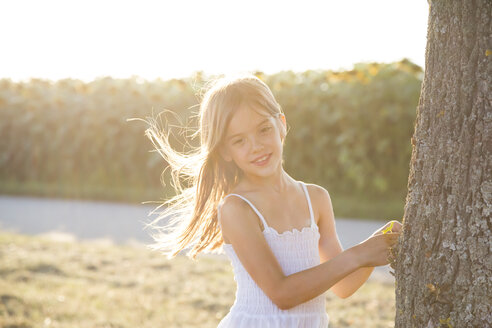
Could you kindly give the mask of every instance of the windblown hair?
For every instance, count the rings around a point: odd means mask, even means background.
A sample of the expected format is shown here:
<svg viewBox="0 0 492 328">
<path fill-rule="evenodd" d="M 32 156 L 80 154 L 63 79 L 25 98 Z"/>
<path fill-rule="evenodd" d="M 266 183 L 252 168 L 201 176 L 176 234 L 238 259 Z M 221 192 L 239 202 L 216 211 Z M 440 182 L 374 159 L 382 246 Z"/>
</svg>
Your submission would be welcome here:
<svg viewBox="0 0 492 328">
<path fill-rule="evenodd" d="M 187 255 L 193 259 L 202 251 L 212 251 L 219 248 L 223 242 L 217 214 L 217 207 L 222 198 L 231 191 L 241 178 L 242 172 L 234 163 L 225 161 L 219 154 L 219 148 L 225 135 L 229 123 L 236 110 L 243 105 L 253 108 L 258 108 L 276 117 L 283 112 L 267 85 L 253 74 L 242 74 L 222 77 L 211 81 L 205 86 L 206 90 L 200 103 L 199 114 L 200 125 L 194 135 L 200 135 L 201 145 L 187 154 L 175 151 L 170 145 L 168 135 L 152 122 L 147 122 L 150 126 L 145 133 L 169 166 L 176 195 L 155 208 L 165 207 L 157 218 L 147 225 L 157 231 L 151 235 L 155 242 L 150 248 L 160 251 L 169 258 L 175 257 L 178 253 L 186 248 L 191 247 Z M 277 124 L 283 140 L 287 132 L 277 120 Z M 163 219 L 169 221 L 163 225 L 157 225 Z"/>
</svg>

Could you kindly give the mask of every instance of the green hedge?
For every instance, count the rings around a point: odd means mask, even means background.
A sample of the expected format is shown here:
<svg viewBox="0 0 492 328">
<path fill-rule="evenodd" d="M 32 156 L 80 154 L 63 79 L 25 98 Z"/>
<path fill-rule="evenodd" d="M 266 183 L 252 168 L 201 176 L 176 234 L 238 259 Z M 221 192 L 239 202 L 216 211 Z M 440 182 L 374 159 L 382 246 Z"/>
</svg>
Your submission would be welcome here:
<svg viewBox="0 0 492 328">
<path fill-rule="evenodd" d="M 52 81 L 35 79 L 28 82 L 14 82 L 8 79 L 0 80 L 0 183 L 32 183 L 71 186 L 75 189 L 90 186 L 96 188 L 125 190 L 164 190 L 159 179 L 166 164 L 152 148 L 150 141 L 144 136 L 145 124 L 139 121 L 126 122 L 128 118 L 155 116 L 165 108 L 178 114 L 183 124 L 194 126 L 196 122 L 188 119 L 198 111 L 199 91 L 208 78 L 199 72 L 186 79 L 144 81 L 138 78 L 123 79 L 101 78 L 88 83 L 70 79 Z M 421 68 L 407 60 L 393 63 L 358 63 L 349 71 L 308 71 L 300 73 L 285 71 L 270 75 L 255 73 L 269 85 L 286 114 L 290 129 L 285 146 L 285 168 L 295 178 L 322 185 L 330 190 L 346 194 L 363 195 L 380 199 L 396 194 L 403 195 L 406 191 L 411 148 L 410 139 L 412 135 L 423 72 Z M 177 134 L 172 143 L 183 151 L 184 136 Z M 199 140 L 187 140 L 194 146 Z"/>
</svg>

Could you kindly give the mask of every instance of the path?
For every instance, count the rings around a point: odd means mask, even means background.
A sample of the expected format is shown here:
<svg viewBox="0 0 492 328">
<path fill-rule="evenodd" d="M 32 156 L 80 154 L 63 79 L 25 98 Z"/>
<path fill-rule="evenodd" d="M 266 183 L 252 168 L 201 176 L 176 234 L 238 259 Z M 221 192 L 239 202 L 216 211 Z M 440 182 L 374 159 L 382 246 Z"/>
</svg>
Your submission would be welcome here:
<svg viewBox="0 0 492 328">
<path fill-rule="evenodd" d="M 148 230 L 144 230 L 144 222 L 148 222 L 157 215 L 148 215 L 157 205 L 134 205 L 118 203 L 25 197 L 0 195 L 0 229 L 26 234 L 59 233 L 63 236 L 79 239 L 106 239 L 118 244 L 125 243 L 152 243 Z M 336 228 L 342 247 L 346 249 L 357 244 L 362 241 L 385 223 L 381 221 L 371 221 L 341 218 L 336 218 Z M 377 267 L 370 278 L 391 282 L 395 279 L 389 272 L 389 266 Z"/>
</svg>

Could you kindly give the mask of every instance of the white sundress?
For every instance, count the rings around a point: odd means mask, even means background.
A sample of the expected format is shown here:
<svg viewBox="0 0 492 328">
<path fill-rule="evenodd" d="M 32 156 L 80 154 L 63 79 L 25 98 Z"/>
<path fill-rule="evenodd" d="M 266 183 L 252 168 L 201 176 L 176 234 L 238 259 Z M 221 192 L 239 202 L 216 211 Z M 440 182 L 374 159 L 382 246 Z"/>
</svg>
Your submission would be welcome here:
<svg viewBox="0 0 492 328">
<path fill-rule="evenodd" d="M 325 310 L 326 306 L 324 293 L 306 302 L 286 310 L 279 309 L 256 283 L 245 269 L 236 254 L 231 244 L 223 243 L 223 249 L 232 263 L 234 278 L 237 284 L 236 299 L 229 312 L 219 323 L 218 328 L 328 328 L 329 318 Z M 243 196 L 236 194 L 228 194 L 224 199 L 233 195 L 240 197 L 250 205 L 260 218 L 265 228 L 263 232 L 266 240 L 282 268 L 285 275 L 289 275 L 315 266 L 320 264 L 320 259 L 318 245 L 320 234 L 314 218 L 310 197 L 305 184 L 301 182 L 308 202 L 311 221 L 311 225 L 300 230 L 295 229 L 281 233 L 268 226 L 264 218 L 252 203 Z"/>
</svg>

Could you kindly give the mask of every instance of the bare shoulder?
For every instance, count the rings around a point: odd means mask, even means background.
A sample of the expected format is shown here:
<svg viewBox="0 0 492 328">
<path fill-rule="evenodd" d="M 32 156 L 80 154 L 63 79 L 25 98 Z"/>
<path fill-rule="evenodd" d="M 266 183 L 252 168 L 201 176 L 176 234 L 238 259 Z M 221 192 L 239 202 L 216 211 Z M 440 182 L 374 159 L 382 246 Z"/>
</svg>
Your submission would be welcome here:
<svg viewBox="0 0 492 328">
<path fill-rule="evenodd" d="M 322 226 L 324 221 L 333 219 L 329 216 L 332 215 L 333 211 L 330 196 L 328 192 L 324 187 L 314 184 L 309 183 L 305 183 L 310 197 L 315 218 L 315 220 L 319 227 Z"/>
<path fill-rule="evenodd" d="M 223 236 L 225 241 L 228 242 L 228 237 L 236 234 L 242 231 L 247 231 L 256 227 L 260 230 L 260 228 L 257 223 L 256 215 L 249 204 L 242 199 L 236 196 L 230 196 L 223 200 L 218 210 L 219 212 L 218 218 L 222 229 Z"/>
<path fill-rule="evenodd" d="M 308 190 L 310 197 L 313 202 L 317 202 L 317 203 L 325 201 L 330 198 L 329 192 L 323 187 L 316 184 L 306 183 L 305 184 Z"/>
<path fill-rule="evenodd" d="M 237 221 L 236 219 L 238 216 L 247 215 L 250 210 L 250 206 L 242 199 L 236 196 L 231 196 L 221 201 L 221 205 L 219 207 L 221 224 L 227 224 L 231 221 Z"/>
</svg>

